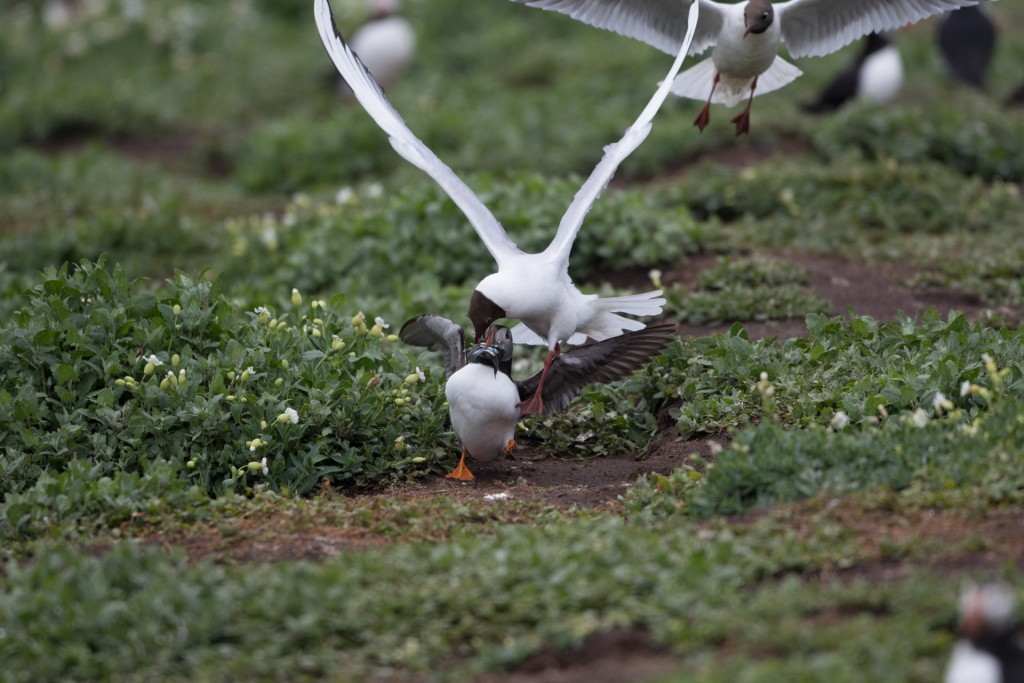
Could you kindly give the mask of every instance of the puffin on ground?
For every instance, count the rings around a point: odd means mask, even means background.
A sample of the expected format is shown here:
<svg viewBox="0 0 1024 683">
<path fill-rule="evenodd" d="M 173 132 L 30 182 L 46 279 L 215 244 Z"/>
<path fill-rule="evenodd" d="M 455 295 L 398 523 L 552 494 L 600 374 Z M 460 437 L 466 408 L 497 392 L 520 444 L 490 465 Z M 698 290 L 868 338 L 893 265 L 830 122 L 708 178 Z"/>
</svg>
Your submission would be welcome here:
<svg viewBox="0 0 1024 683">
<path fill-rule="evenodd" d="M 944 679 L 944 683 L 1024 683 L 1024 650 L 1014 639 L 1014 603 L 1012 590 L 1007 584 L 1000 582 L 990 582 L 977 585 L 970 585 L 963 592 L 960 603 L 961 615 L 961 637 L 955 645 Z"/>
<path fill-rule="evenodd" d="M 482 279 L 471 296 L 468 314 L 474 326 L 475 341 L 479 342 L 485 330 L 501 318 L 517 318 L 532 333 L 532 337 L 523 329 L 524 342 L 543 340 L 549 351 L 537 390 L 521 407 L 524 414 L 543 414 L 543 383 L 562 343 L 582 344 L 589 338 L 598 342 L 631 330 L 641 330 L 645 324 L 617 313 L 645 316 L 658 315 L 665 301 L 658 290 L 635 295 L 607 298 L 581 294 L 568 275 L 569 252 L 585 217 L 621 162 L 643 142 L 651 130 L 651 121 L 666 98 L 673 78 L 680 68 L 697 26 L 698 4 L 690 6 L 689 25 L 669 74 L 632 126 L 628 128 L 620 141 L 606 147 L 604 156 L 571 202 L 550 245 L 540 253 L 528 254 L 519 249 L 473 191 L 410 131 L 364 66 L 336 30 L 328 0 L 315 0 L 315 16 L 321 39 L 337 69 L 375 122 L 388 134 L 392 146 L 401 156 L 431 176 L 461 209 L 497 263 L 498 271 Z"/>
<path fill-rule="evenodd" d="M 732 119 L 738 135 L 749 132 L 750 107 L 753 97 L 782 87 L 801 75 L 800 70 L 777 55 L 780 46 L 784 41 L 792 58 L 827 55 L 868 33 L 892 30 L 938 13 L 976 4 L 979 0 L 791 0 L 784 2 L 757 0 L 732 4 L 707 0 L 613 0 L 511 0 L 518 3 L 562 13 L 586 23 L 643 41 L 670 54 L 675 54 L 689 26 L 685 10 L 693 4 L 701 5 L 701 19 L 690 52 L 698 55 L 714 45 L 712 56 L 676 77 L 672 90 L 678 96 L 707 101 L 693 123 L 702 130 L 709 123 L 709 104 L 722 103 L 731 108 L 747 97 L 745 110 Z"/>
<path fill-rule="evenodd" d="M 453 429 L 461 445 L 461 456 L 458 466 L 445 477 L 468 481 L 475 478 L 466 465 L 467 454 L 483 462 L 490 462 L 502 455 L 508 456 L 515 446 L 514 436 L 516 425 L 523 414 L 520 404 L 543 392 L 543 414 L 551 414 L 565 409 L 584 387 L 593 383 L 605 383 L 625 378 L 660 354 L 670 342 L 675 329 L 674 325 L 660 325 L 629 332 L 595 343 L 578 347 L 557 356 L 547 368 L 524 380 L 514 381 L 511 377 L 513 339 L 511 331 L 503 325 L 491 325 L 486 329 L 483 341 L 466 350 L 465 332 L 460 325 L 440 315 L 422 315 L 407 321 L 398 334 L 404 343 L 444 353 L 447 380 L 445 390 Z M 542 386 L 542 375 L 545 371 L 548 375 Z"/>
<path fill-rule="evenodd" d="M 407 68 L 414 54 L 416 42 L 414 33 L 408 20 L 399 14 L 399 0 L 370 0 L 371 18 L 353 33 L 350 42 L 352 49 L 359 57 L 377 82 L 384 88 L 388 88 Z"/>
<path fill-rule="evenodd" d="M 979 5 L 960 9 L 947 14 L 940 24 L 937 33 L 937 38 L 940 51 L 952 76 L 976 88 L 980 89 L 984 87 L 989 65 L 994 52 L 997 33 L 995 25 Z"/>
<path fill-rule="evenodd" d="M 898 94 L 903 82 L 903 65 L 899 52 L 886 36 L 876 33 L 872 33 L 867 36 L 862 50 L 855 60 L 828 85 L 815 102 L 801 105 L 804 110 L 810 113 L 826 113 L 835 111 L 856 97 L 862 97 L 877 103 L 888 102 Z"/>
</svg>

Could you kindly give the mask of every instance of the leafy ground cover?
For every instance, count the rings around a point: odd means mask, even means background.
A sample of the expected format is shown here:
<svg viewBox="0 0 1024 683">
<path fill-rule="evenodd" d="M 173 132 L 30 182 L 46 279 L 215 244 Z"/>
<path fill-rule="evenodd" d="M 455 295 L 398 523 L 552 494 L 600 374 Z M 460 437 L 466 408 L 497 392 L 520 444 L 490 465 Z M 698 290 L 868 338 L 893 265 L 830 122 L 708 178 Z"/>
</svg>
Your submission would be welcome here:
<svg viewBox="0 0 1024 683">
<path fill-rule="evenodd" d="M 51 680 L 601 680 L 937 680 L 953 638 L 957 589 L 964 578 L 1000 574 L 1020 588 L 1024 374 L 1020 277 L 1024 240 L 1021 153 L 1024 114 L 1001 107 L 1002 97 L 1022 79 L 1024 10 L 1005 2 L 992 8 L 1002 30 L 988 93 L 971 92 L 946 80 L 933 48 L 933 22 L 898 35 L 910 78 L 903 96 L 885 109 L 860 103 L 824 120 L 797 111 L 852 52 L 799 63 L 806 76 L 755 103 L 752 136 L 734 142 L 724 109 L 702 135 L 689 126 L 698 103 L 670 101 L 648 139 L 594 208 L 574 250 L 571 275 L 589 291 L 634 291 L 664 284 L 680 339 L 625 383 L 588 389 L 569 413 L 523 422 L 516 459 L 481 468 L 473 487 L 442 480 L 457 445 L 446 421 L 439 359 L 399 344 L 393 334 L 404 319 L 429 310 L 462 319 L 468 293 L 491 263 L 459 212 L 434 185 L 400 161 L 365 112 L 341 99 L 304 2 L 110 2 L 4 4 L 1 8 L 0 125 L 0 550 L 0 680 Z M 543 247 L 584 176 L 646 100 L 667 58 L 646 46 L 511 3 L 409 2 L 421 49 L 410 75 L 387 93 L 412 126 L 479 193 L 523 249 Z M 344 32 L 366 14 L 360 3 L 334 3 Z"/>
</svg>

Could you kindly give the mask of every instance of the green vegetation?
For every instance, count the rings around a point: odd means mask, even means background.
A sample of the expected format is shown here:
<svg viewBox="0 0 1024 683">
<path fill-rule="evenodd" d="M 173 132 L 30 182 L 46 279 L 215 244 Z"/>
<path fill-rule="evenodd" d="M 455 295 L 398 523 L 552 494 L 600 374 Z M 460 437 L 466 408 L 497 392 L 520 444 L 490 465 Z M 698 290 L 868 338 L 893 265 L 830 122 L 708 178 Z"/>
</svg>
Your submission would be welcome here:
<svg viewBox="0 0 1024 683">
<path fill-rule="evenodd" d="M 1020 585 L 1020 554 L 983 524 L 994 514 L 1017 520 L 1024 505 L 1024 333 L 1020 329 L 1024 264 L 1024 116 L 999 104 L 1024 58 L 1024 9 L 1005 2 L 992 7 L 1002 29 L 989 94 L 969 92 L 946 81 L 934 53 L 932 24 L 898 35 L 910 78 L 903 96 L 886 108 L 859 104 L 820 120 L 797 111 L 854 51 L 800 62 L 804 77 L 755 103 L 751 136 L 735 142 L 728 110 L 717 107 L 703 135 L 690 125 L 699 104 L 673 99 L 588 217 L 572 253 L 571 276 L 588 292 L 636 291 L 667 275 L 665 318 L 693 325 L 732 324 L 726 334 L 680 338 L 645 369 L 621 383 L 588 388 L 568 413 L 525 420 L 516 438 L 537 453 L 580 457 L 580 469 L 657 444 L 690 453 L 674 472 L 644 475 L 617 500 L 593 509 L 552 508 L 529 480 L 508 483 L 509 499 L 486 500 L 466 486 L 437 494 L 458 446 L 447 422 L 439 357 L 400 344 L 393 334 L 407 317 L 433 311 L 464 322 L 467 294 L 493 263 L 461 213 L 432 182 L 399 158 L 364 110 L 340 97 L 305 0 L 166 1 L 83 0 L 63 15 L 56 1 L 0 5 L 0 401 L 0 681 L 455 680 L 508 670 L 541 651 L 569 652 L 595 634 L 622 629 L 642 631 L 679 663 L 665 681 L 937 681 L 952 640 L 956 591 L 964 574 L 998 572 Z M 475 190 L 524 250 L 543 248 L 585 176 L 646 102 L 670 58 L 639 43 L 510 2 L 408 1 L 406 10 L 420 40 L 417 62 L 387 94 L 415 131 Z M 1001 308 L 976 323 L 957 313 L 876 320 L 822 301 L 802 264 L 819 256 L 862 262 L 910 285 L 960 287 L 964 300 Z M 806 320 L 805 336 L 751 340 L 744 322 Z M 335 13 L 346 35 L 367 15 L 362 2 L 334 0 Z M 916 515 L 924 508 L 949 523 L 945 535 L 928 536 Z M 255 539 L 285 551 L 231 555 Z M 283 539 L 333 550 L 294 556 Z"/>
</svg>

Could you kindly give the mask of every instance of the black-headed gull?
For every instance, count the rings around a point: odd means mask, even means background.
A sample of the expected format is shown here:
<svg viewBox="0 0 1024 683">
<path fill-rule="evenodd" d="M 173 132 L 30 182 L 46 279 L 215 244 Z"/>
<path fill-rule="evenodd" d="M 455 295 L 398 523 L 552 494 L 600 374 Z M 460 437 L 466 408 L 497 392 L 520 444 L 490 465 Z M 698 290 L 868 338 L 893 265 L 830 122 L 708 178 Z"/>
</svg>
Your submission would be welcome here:
<svg viewBox="0 0 1024 683">
<path fill-rule="evenodd" d="M 512 0 L 518 3 L 562 13 L 589 24 L 637 39 L 674 55 L 688 30 L 687 8 L 693 4 L 701 5 L 700 21 L 690 52 L 698 55 L 714 45 L 713 55 L 676 77 L 672 90 L 677 95 L 707 102 L 693 122 L 702 130 L 709 123 L 709 104 L 722 103 L 731 108 L 747 97 L 746 109 L 732 119 L 738 135 L 749 131 L 750 107 L 753 97 L 778 89 L 800 76 L 801 71 L 778 56 L 779 46 L 785 41 L 790 56 L 796 58 L 829 54 L 868 33 L 892 30 L 942 12 L 976 4 L 978 0 L 793 0 L 773 3 L 761 0 L 731 4 L 706 0 L 592 0 Z"/>
<path fill-rule="evenodd" d="M 945 683 L 1024 683 L 1024 650 L 1014 640 L 1014 603 L 1012 590 L 1004 582 L 991 582 L 967 586 L 961 597 L 961 628 L 962 636 L 955 645 L 944 679 Z"/>
<path fill-rule="evenodd" d="M 567 275 L 570 250 L 585 217 L 621 162 L 645 140 L 651 129 L 651 121 L 666 98 L 673 78 L 680 68 L 697 26 L 698 4 L 691 5 L 688 17 L 690 28 L 681 39 L 681 46 L 669 74 L 632 126 L 628 128 L 620 141 L 605 148 L 605 155 L 571 202 L 550 245 L 542 253 L 526 254 L 513 243 L 494 216 L 466 184 L 409 130 L 406 124 L 336 30 L 328 0 L 315 0 L 315 14 L 320 36 L 334 64 L 374 121 L 388 134 L 392 146 L 400 155 L 432 177 L 461 209 L 497 263 L 498 271 L 480 281 L 471 298 L 468 314 L 474 326 L 475 341 L 479 341 L 484 330 L 499 318 L 518 318 L 534 335 L 523 334 L 526 344 L 542 339 L 549 351 L 541 377 L 541 385 L 561 343 L 580 344 L 588 338 L 600 341 L 630 330 L 642 329 L 645 324 L 616 314 L 621 313 L 646 316 L 659 314 L 664 303 L 660 290 L 629 296 L 606 298 L 582 294 Z M 539 391 L 522 407 L 524 414 L 541 414 L 544 391 Z"/>
<path fill-rule="evenodd" d="M 411 60 L 415 50 L 415 35 L 408 20 L 399 14 L 399 0 L 371 0 L 370 5 L 372 17 L 352 34 L 350 42 L 353 51 L 358 55 L 374 78 L 383 87 L 387 89 L 407 67 Z"/>
<path fill-rule="evenodd" d="M 863 48 L 854 61 L 831 81 L 815 102 L 802 105 L 805 110 L 811 113 L 823 113 L 835 111 L 854 98 L 862 98 L 878 103 L 888 102 L 898 95 L 903 82 L 903 64 L 899 52 L 883 34 L 872 33 L 867 36 Z"/>
<path fill-rule="evenodd" d="M 624 333 L 603 341 L 575 348 L 559 355 L 546 369 L 524 380 L 512 381 L 511 374 L 513 336 L 509 328 L 494 324 L 487 328 L 482 342 L 465 351 L 465 331 L 456 323 L 439 315 L 423 315 L 405 322 L 399 334 L 404 343 L 444 352 L 447 379 L 445 390 L 453 429 L 461 445 L 462 452 L 458 467 L 445 477 L 468 481 L 474 478 L 466 465 L 467 454 L 482 462 L 490 462 L 502 455 L 509 455 L 515 446 L 514 435 L 516 425 L 523 414 L 520 404 L 543 392 L 543 414 L 560 412 L 589 384 L 615 381 L 626 377 L 646 364 L 669 344 L 675 329 L 674 325 L 660 325 Z M 541 387 L 543 372 L 549 373 Z"/>
<path fill-rule="evenodd" d="M 980 6 L 962 8 L 949 14 L 942 20 L 937 33 L 937 39 L 941 54 L 952 76 L 972 86 L 980 89 L 984 87 L 989 65 L 995 49 L 997 33 L 995 25 Z"/>
</svg>

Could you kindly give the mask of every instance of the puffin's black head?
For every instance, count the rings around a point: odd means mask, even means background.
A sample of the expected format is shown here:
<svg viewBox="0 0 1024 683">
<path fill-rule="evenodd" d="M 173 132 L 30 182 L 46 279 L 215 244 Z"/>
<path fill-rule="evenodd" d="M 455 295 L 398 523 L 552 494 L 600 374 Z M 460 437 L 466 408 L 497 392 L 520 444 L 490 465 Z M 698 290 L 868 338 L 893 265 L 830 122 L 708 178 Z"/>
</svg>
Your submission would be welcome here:
<svg viewBox="0 0 1024 683">
<path fill-rule="evenodd" d="M 474 343 L 480 343 L 484 333 L 495 321 L 507 317 L 504 309 L 497 305 L 478 290 L 474 290 L 469 303 L 468 315 L 474 327 Z"/>
<path fill-rule="evenodd" d="M 487 329 L 482 342 L 475 345 L 467 352 L 467 362 L 491 365 L 496 373 L 500 370 L 509 376 L 511 371 L 512 349 L 513 349 L 511 331 L 503 325 L 492 325 Z"/>
<path fill-rule="evenodd" d="M 774 10 L 770 0 L 749 0 L 744 10 L 744 21 L 745 27 L 744 38 L 751 33 L 756 34 L 760 34 L 766 31 L 772 25 L 774 18 Z"/>
</svg>

